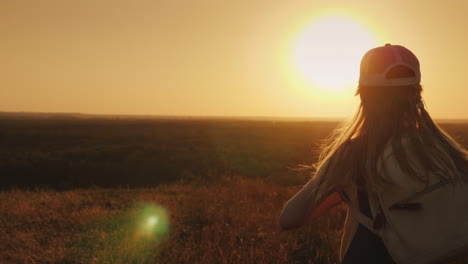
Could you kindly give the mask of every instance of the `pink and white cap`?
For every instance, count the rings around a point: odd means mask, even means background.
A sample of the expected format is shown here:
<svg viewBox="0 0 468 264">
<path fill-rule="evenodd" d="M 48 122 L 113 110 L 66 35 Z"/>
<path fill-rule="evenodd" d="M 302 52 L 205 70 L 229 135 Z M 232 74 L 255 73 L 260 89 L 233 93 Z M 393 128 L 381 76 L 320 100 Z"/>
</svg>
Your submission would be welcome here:
<svg viewBox="0 0 468 264">
<path fill-rule="evenodd" d="M 420 84 L 421 79 L 420 66 L 419 61 L 415 55 L 409 50 L 403 46 L 387 44 L 384 46 L 375 48 L 368 51 L 361 60 L 359 86 L 403 86 Z M 406 68 L 405 70 L 411 73 L 407 76 L 403 77 L 393 77 L 391 73 L 392 71 L 401 69 L 402 68 Z"/>
</svg>

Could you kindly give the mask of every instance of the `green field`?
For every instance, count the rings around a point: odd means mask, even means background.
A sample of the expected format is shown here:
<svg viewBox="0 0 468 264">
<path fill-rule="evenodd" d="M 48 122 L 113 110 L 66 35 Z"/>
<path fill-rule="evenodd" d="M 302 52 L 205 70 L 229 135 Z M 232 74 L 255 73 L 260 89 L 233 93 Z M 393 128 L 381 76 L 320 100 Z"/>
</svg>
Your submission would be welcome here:
<svg viewBox="0 0 468 264">
<path fill-rule="evenodd" d="M 215 181 L 222 175 L 232 175 L 271 181 L 281 181 L 301 183 L 305 177 L 298 177 L 297 172 L 291 169 L 300 164 L 311 164 L 316 158 L 318 144 L 338 124 L 331 122 L 289 122 L 226 120 L 208 119 L 204 120 L 136 119 L 60 119 L 56 118 L 38 119 L 6 119 L 0 120 L 0 174 L 5 176 L 2 187 L 50 187 L 56 189 L 71 189 L 79 187 L 146 187 L 183 180 L 196 181 Z"/>
<path fill-rule="evenodd" d="M 246 120 L 207 120 L 60 118 L 4 118 L 0 119 L 0 174 L 2 178 L 0 197 L 0 263 L 337 263 L 341 229 L 346 211 L 341 205 L 316 222 L 294 231 L 282 232 L 278 225 L 278 217 L 284 202 L 299 189 L 294 186 L 306 182 L 311 173 L 294 170 L 299 164 L 312 164 L 317 158 L 318 146 L 337 124 L 333 122 L 302 122 Z M 447 123 L 441 125 L 464 146 L 468 146 L 468 123 Z M 168 222 L 162 221 L 165 216 L 156 208 L 164 208 L 167 212 Z M 152 228 L 144 227 L 150 219 L 154 220 Z"/>
</svg>

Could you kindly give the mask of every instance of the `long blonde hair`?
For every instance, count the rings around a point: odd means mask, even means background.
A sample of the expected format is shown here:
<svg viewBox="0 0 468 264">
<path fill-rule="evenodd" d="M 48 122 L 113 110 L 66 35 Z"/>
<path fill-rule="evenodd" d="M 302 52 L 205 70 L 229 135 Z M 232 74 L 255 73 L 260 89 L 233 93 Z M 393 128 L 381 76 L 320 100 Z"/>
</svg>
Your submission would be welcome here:
<svg viewBox="0 0 468 264">
<path fill-rule="evenodd" d="M 426 109 L 421 98 L 422 86 L 417 84 L 410 86 L 388 87 L 359 87 L 355 95 L 360 95 L 361 101 L 357 112 L 351 120 L 340 128 L 335 130 L 332 135 L 324 145 L 316 167 L 317 171 L 315 176 L 318 186 L 317 198 L 322 197 L 333 190 L 340 189 L 349 184 L 359 182 L 369 189 L 370 193 L 376 193 L 381 182 L 385 181 L 385 175 L 379 172 L 378 163 L 383 161 L 383 153 L 387 144 L 391 144 L 395 158 L 404 172 L 424 182 L 428 182 L 428 172 L 437 172 L 441 178 L 458 178 L 468 174 L 468 152 L 461 147 L 433 121 Z M 415 167 L 408 159 L 409 155 L 423 165 L 424 170 Z M 408 140 L 408 147 L 403 147 L 403 138 Z"/>
</svg>

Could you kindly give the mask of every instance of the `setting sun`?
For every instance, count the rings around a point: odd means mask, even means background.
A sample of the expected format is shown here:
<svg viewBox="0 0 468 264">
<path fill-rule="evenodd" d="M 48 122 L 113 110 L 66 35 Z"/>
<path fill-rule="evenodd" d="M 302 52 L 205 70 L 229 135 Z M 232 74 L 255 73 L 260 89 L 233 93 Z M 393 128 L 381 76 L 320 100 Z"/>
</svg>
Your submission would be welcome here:
<svg viewBox="0 0 468 264">
<path fill-rule="evenodd" d="M 294 57 L 294 63 L 307 80 L 311 82 L 319 88 L 331 92 L 336 92 L 343 91 L 350 87 L 355 87 L 358 77 L 360 60 L 366 51 L 376 46 L 376 42 L 372 35 L 360 24 L 348 17 L 326 17 L 314 22 L 304 30 L 293 47 Z"/>
</svg>

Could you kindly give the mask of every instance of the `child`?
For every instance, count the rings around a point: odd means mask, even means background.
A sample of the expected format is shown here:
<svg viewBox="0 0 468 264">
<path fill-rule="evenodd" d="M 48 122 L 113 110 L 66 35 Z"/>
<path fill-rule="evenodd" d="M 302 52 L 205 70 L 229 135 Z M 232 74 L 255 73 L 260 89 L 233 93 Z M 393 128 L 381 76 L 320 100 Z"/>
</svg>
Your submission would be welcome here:
<svg viewBox="0 0 468 264">
<path fill-rule="evenodd" d="M 414 54 L 403 46 L 387 44 L 368 51 L 361 60 L 359 85 L 356 95 L 360 94 L 361 102 L 357 113 L 350 123 L 334 133 L 331 142 L 324 149 L 319 160 L 316 175 L 293 197 L 285 205 L 280 217 L 280 224 L 283 229 L 296 228 L 315 218 L 344 199 L 351 204 L 357 204 L 361 213 L 371 218 L 377 226 L 383 221 L 378 209 L 377 194 L 389 188 L 396 176 L 408 183 L 398 188 L 410 188 L 413 181 L 428 182 L 428 173 L 438 172 L 441 179 L 457 179 L 468 176 L 468 152 L 463 149 L 439 127 L 435 124 L 424 107 L 421 97 L 422 87 L 420 83 L 421 77 L 419 61 Z M 381 239 L 358 222 L 348 211 L 341 243 L 340 258 L 344 264 L 357 263 L 395 263 Z"/>
</svg>

